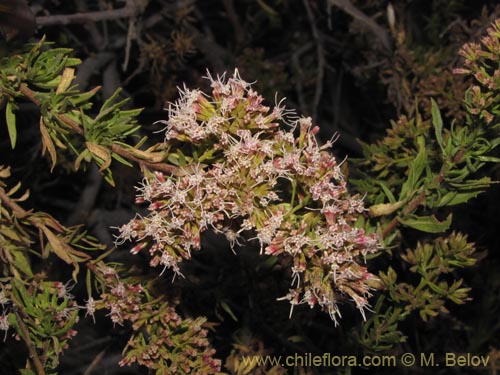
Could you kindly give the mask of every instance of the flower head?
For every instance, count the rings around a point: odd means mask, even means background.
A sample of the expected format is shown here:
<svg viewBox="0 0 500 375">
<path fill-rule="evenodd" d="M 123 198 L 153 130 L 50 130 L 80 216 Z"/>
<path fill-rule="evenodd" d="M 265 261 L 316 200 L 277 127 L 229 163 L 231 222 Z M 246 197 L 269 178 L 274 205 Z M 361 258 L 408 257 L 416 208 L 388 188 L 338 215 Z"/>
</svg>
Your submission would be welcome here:
<svg viewBox="0 0 500 375">
<path fill-rule="evenodd" d="M 169 117 L 166 121 L 165 140 L 170 150 L 169 160 L 178 170 L 169 176 L 158 173 L 145 179 L 138 190 L 138 202 L 148 203 L 149 215 L 138 217 L 122 227 L 116 244 L 126 241 L 138 241 L 131 251 L 135 253 L 148 247 L 152 266 L 161 266 L 180 274 L 178 263 L 191 257 L 191 251 L 201 249 L 201 234 L 207 230 L 225 234 L 232 247 L 246 240 L 258 240 L 262 252 L 284 258 L 292 258 L 292 291 L 285 297 L 292 305 L 307 304 L 311 307 L 318 305 L 336 319 L 340 314 L 336 303 L 349 297 L 363 312 L 373 284 L 367 280 L 374 277 L 357 263 L 366 255 L 377 251 L 377 237 L 353 226 L 359 216 L 365 211 L 362 199 L 349 193 L 338 162 L 327 149 L 331 144 L 320 146 L 314 136 L 318 131 L 310 118 L 295 118 L 279 102 L 272 109 L 264 105 L 262 97 L 243 81 L 236 70 L 232 77 L 219 76 L 215 78 L 208 74 L 212 89 L 210 94 L 185 88 L 180 92 L 181 98 L 169 107 Z M 285 128 L 291 122 L 292 128 Z"/>
</svg>

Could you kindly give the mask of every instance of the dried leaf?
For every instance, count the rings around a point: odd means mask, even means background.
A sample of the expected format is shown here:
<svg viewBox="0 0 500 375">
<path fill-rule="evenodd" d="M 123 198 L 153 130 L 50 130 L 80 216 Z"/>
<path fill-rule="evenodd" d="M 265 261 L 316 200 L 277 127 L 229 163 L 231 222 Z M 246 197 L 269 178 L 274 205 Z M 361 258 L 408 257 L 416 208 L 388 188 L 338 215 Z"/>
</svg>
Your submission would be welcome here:
<svg viewBox="0 0 500 375">
<path fill-rule="evenodd" d="M 10 167 L 8 167 L 0 166 L 0 178 L 8 178 L 10 175 Z"/>
<path fill-rule="evenodd" d="M 68 248 L 71 247 L 67 244 L 46 227 L 42 225 L 42 230 L 50 244 L 52 249 L 57 256 L 68 264 L 72 264 L 75 263 L 69 254 Z"/>
<path fill-rule="evenodd" d="M 399 201 L 394 203 L 380 204 L 374 205 L 369 208 L 369 214 L 371 217 L 375 217 L 389 215 L 391 214 L 400 208 L 404 203 L 404 201 Z"/>
<path fill-rule="evenodd" d="M 163 152 L 151 152 L 139 150 L 135 148 L 128 148 L 127 151 L 129 152 L 134 156 L 143 160 L 150 161 L 148 162 L 158 163 L 164 161 L 167 155 Z"/>
<path fill-rule="evenodd" d="M 90 152 L 88 149 L 84 149 L 86 150 L 82 151 L 75 161 L 74 167 L 77 172 L 80 167 L 81 163 L 89 154 L 90 156 Z"/>
<path fill-rule="evenodd" d="M 56 90 L 56 94 L 59 94 L 64 92 L 68 89 L 72 82 L 74 78 L 75 74 L 75 69 L 71 68 L 65 68 L 62 74 L 61 79 L 61 80 L 58 85 Z"/>
<path fill-rule="evenodd" d="M 104 162 L 101 166 L 99 171 L 101 172 L 108 168 L 110 166 L 112 158 L 109 149 L 91 142 L 86 142 L 87 147 L 91 153 L 99 158 Z"/>
<path fill-rule="evenodd" d="M 56 164 L 57 158 L 56 150 L 51 138 L 45 125 L 42 117 L 40 117 L 40 130 L 42 138 L 42 155 L 44 155 L 46 150 L 47 151 L 48 151 L 52 162 L 51 169 L 51 173 L 54 168 Z"/>
</svg>

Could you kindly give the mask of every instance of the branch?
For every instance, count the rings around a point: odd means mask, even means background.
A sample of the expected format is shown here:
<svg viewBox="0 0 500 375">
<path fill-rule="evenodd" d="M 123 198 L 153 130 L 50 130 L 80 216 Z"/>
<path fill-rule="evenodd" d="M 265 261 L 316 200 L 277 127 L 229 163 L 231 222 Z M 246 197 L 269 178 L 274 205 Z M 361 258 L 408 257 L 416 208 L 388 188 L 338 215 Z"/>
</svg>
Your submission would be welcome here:
<svg viewBox="0 0 500 375">
<path fill-rule="evenodd" d="M 358 9 L 348 0 L 328 0 L 330 4 L 336 6 L 353 17 L 355 19 L 359 21 L 372 31 L 381 42 L 385 49 L 390 50 L 390 40 L 388 32 L 374 21 L 374 20 Z"/>
<path fill-rule="evenodd" d="M 426 192 L 423 191 L 408 203 L 408 205 L 404 208 L 402 212 L 402 216 L 405 216 L 411 213 L 425 201 L 426 196 Z M 384 229 L 382 233 L 382 237 L 385 238 L 389 235 L 396 226 L 401 215 L 398 215 L 392 219 Z M 444 171 L 442 170 L 433 180 L 432 185 L 440 185 L 444 180 Z M 454 157 L 453 163 L 458 163 L 461 161 L 463 154 L 459 154 Z"/>
<path fill-rule="evenodd" d="M 56 117 L 58 119 L 62 122 L 67 125 L 80 135 L 85 134 L 78 124 L 64 114 L 57 114 Z M 31 101 L 40 108 L 41 102 L 36 96 L 35 92 L 34 92 L 25 85 L 27 84 L 20 84 L 19 91 L 24 95 Z"/>
<path fill-rule="evenodd" d="M 44 369 L 40 359 L 37 353 L 35 346 L 31 340 L 28 328 L 23 321 L 28 319 L 28 317 L 19 304 L 16 300 L 17 310 L 15 314 L 17 322 L 22 333 L 23 339 L 27 345 L 30 356 L 29 356 L 35 367 L 37 375 L 45 375 Z"/>
<path fill-rule="evenodd" d="M 12 212 L 17 219 L 23 219 L 28 216 L 30 215 L 30 213 L 17 204 L 14 199 L 10 198 L 2 187 L 0 187 L 0 201 L 8 207 Z"/>
<path fill-rule="evenodd" d="M 303 91 L 302 80 L 304 74 L 301 65 L 300 60 L 300 56 L 306 52 L 312 47 L 312 43 L 308 43 L 303 46 L 295 50 L 291 57 L 292 68 L 293 68 L 299 77 L 295 81 L 295 90 L 297 95 L 299 108 L 301 113 L 307 113 L 306 106 L 305 96 Z"/>
<path fill-rule="evenodd" d="M 135 162 L 142 166 L 143 165 L 149 167 L 154 170 L 169 173 L 176 172 L 177 168 L 171 165 L 164 163 L 159 163 L 149 162 L 141 159 L 134 156 L 125 148 L 116 144 L 112 144 L 112 149 L 115 153 L 127 159 Z"/>
<path fill-rule="evenodd" d="M 131 18 L 140 15 L 144 10 L 149 0 L 129 0 L 123 8 L 90 12 L 86 12 L 62 15 L 41 16 L 36 18 L 36 24 L 40 27 L 58 25 L 65 25 L 79 23 L 81 24 L 86 23 L 95 22 L 125 18 Z"/>
<path fill-rule="evenodd" d="M 241 25 L 241 22 L 235 9 L 234 2 L 233 0 L 222 0 L 223 4 L 226 11 L 226 14 L 234 30 L 235 34 L 235 38 L 238 45 L 240 45 L 244 42 L 245 36 L 245 32 Z"/>
<path fill-rule="evenodd" d="M 316 85 L 314 98 L 312 110 L 312 114 L 313 122 L 317 122 L 317 113 L 323 90 L 323 85 L 325 66 L 325 61 L 324 52 L 320 35 L 316 26 L 316 21 L 310 5 L 308 0 L 303 0 L 311 27 L 312 33 L 314 38 L 316 42 L 316 49 L 318 62 L 316 80 Z"/>
<path fill-rule="evenodd" d="M 137 157 L 131 154 L 131 153 L 127 148 L 114 144 L 111 147 L 112 151 L 121 156 L 137 163 L 141 166 L 146 166 L 154 170 L 169 173 L 176 171 L 176 167 L 165 163 L 157 162 L 151 162 Z M 60 121 L 67 125 L 79 135 L 84 136 L 84 132 L 78 123 L 63 114 L 56 114 L 55 117 Z M 31 101 L 38 106 L 42 105 L 40 101 L 36 96 L 35 92 L 28 88 L 26 84 L 20 84 L 19 91 Z"/>
</svg>

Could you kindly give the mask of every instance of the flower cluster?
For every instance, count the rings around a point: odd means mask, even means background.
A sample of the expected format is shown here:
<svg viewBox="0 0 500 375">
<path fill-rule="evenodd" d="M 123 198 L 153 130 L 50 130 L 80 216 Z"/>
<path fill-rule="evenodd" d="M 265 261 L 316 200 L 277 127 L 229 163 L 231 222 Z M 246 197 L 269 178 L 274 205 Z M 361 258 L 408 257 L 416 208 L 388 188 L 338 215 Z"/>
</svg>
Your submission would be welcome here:
<svg viewBox="0 0 500 375">
<path fill-rule="evenodd" d="M 206 321 L 202 318 L 194 319 L 183 319 L 178 315 L 173 307 L 161 300 L 148 301 L 146 297 L 147 293 L 142 286 L 127 279 L 121 280 L 114 268 L 107 266 L 96 267 L 96 272 L 106 285 L 107 291 L 101 294 L 100 300 L 96 301 L 90 298 L 87 304 L 87 312 L 92 315 L 96 308 L 104 308 L 110 311 L 109 315 L 113 323 L 121 325 L 125 322 L 132 324 L 133 334 L 124 351 L 124 357 L 120 362 L 121 366 L 137 363 L 155 371 L 156 374 L 184 373 L 213 374 L 220 371 L 220 360 L 214 359 L 215 350 L 210 348 L 206 330 L 201 325 Z"/>
<path fill-rule="evenodd" d="M 207 95 L 198 90 L 184 89 L 177 103 L 170 105 L 165 138 L 170 150 L 168 161 L 178 168 L 169 176 L 159 173 L 146 177 L 138 190 L 137 202 L 148 204 L 149 214 L 144 217 L 138 216 L 120 229 L 117 245 L 127 241 L 138 242 L 131 250 L 134 254 L 144 249 L 149 250 L 152 266 L 162 266 L 180 274 L 179 263 L 184 259 L 190 259 L 192 251 L 201 249 L 201 235 L 206 229 L 225 234 L 232 246 L 244 240 L 257 240 L 263 253 L 292 261 L 292 288 L 285 298 L 293 305 L 307 303 L 311 308 L 318 305 L 329 312 L 334 321 L 339 314 L 337 302 L 348 295 L 361 311 L 366 307 L 370 289 L 375 288 L 379 280 L 358 263 L 359 258 L 378 251 L 376 234 L 366 234 L 363 229 L 355 227 L 355 223 L 364 210 L 362 198 L 349 195 L 338 161 L 327 150 L 332 143 L 320 146 L 315 137 L 319 129 L 313 126 L 310 118 L 296 118 L 278 102 L 273 109 L 263 105 L 263 98 L 235 73 L 231 78 L 209 76 L 213 92 Z M 281 123 L 292 127 L 286 130 L 280 128 Z"/>
<path fill-rule="evenodd" d="M 479 84 L 472 86 L 466 96 L 466 102 L 469 112 L 482 118 L 489 124 L 493 122 L 498 113 L 497 109 L 499 100 L 498 95 L 500 91 L 500 70 L 498 67 L 498 62 L 500 58 L 500 18 L 493 22 L 491 26 L 487 29 L 487 35 L 482 38 L 480 43 L 469 42 L 463 46 L 460 53 L 465 59 L 463 68 L 454 69 L 454 73 L 472 75 Z"/>
</svg>

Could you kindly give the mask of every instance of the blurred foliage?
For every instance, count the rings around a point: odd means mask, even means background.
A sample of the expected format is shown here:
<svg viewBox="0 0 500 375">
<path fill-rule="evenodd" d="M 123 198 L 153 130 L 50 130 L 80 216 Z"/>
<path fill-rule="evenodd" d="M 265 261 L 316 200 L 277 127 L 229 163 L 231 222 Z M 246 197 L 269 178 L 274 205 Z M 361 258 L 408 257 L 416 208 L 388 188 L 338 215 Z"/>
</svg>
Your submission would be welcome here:
<svg viewBox="0 0 500 375">
<path fill-rule="evenodd" d="M 500 23 L 500 9 L 495 1 L 408 0 L 395 2 L 346 0 L 300 1 L 278 0 L 214 0 L 72 1 L 40 0 L 29 3 L 40 28 L 27 46 L 18 37 L 33 26 L 0 25 L 7 40 L 0 40 L 0 165 L 0 187 L 1 330 L 5 331 L 1 360 L 3 369 L 20 368 L 23 374 L 104 372 L 111 373 L 214 373 L 221 362 L 223 372 L 233 374 L 282 374 L 351 373 L 351 368 L 283 368 L 279 366 L 248 366 L 241 361 L 244 355 L 334 354 L 339 355 L 466 352 L 491 355 L 487 369 L 469 368 L 470 372 L 497 373 L 499 366 L 500 309 L 497 242 L 498 180 Z M 235 67 L 272 104 L 287 96 L 287 107 L 296 108 L 301 115 L 310 115 L 321 128 L 318 137 L 324 142 L 338 133 L 333 150 L 337 157 L 356 156 L 341 166 L 352 193 L 364 195 L 368 213 L 357 221 L 355 227 L 377 232 L 383 244 L 378 254 L 367 256 L 367 268 L 381 279 L 385 287 L 368 300 L 373 308 L 364 321 L 352 303 L 340 307 L 343 317 L 339 327 L 318 311 L 297 306 L 290 320 L 287 305 L 274 299 L 288 291 L 292 265 L 262 256 L 250 245 L 238 248 L 234 257 L 224 236 L 206 233 L 201 239 L 203 250 L 182 267 L 184 277 L 171 282 L 171 273 L 160 276 L 146 265 L 149 259 L 143 254 L 131 257 L 122 250 L 103 252 L 117 231 L 108 229 L 145 212 L 134 203 L 133 185 L 154 170 L 167 174 L 172 172 L 162 131 L 166 107 L 177 98 L 178 86 L 207 88 L 206 72 L 233 71 Z M 99 366 L 124 348 L 122 368 Z M 84 22 L 62 22 L 75 13 L 96 12 Z M 352 372 L 386 373 L 393 368 L 356 368 Z M 98 184 L 100 174 L 112 186 Z M 434 368 L 397 370 L 431 372 Z"/>
</svg>

